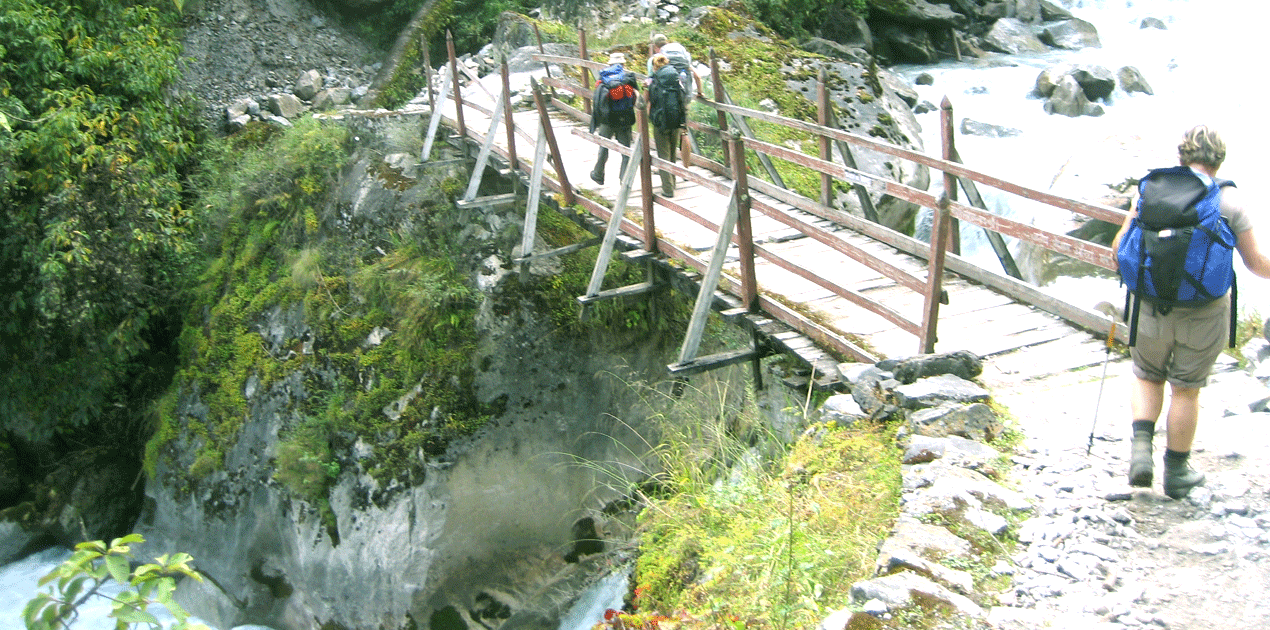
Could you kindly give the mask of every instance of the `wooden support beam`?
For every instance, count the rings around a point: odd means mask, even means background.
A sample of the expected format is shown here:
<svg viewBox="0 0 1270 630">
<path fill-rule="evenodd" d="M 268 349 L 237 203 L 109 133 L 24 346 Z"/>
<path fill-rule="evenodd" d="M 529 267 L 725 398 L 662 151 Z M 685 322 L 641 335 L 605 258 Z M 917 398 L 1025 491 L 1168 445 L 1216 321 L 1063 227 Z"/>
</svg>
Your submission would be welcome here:
<svg viewBox="0 0 1270 630">
<path fill-rule="evenodd" d="M 599 244 L 603 241 L 600 237 L 590 239 L 561 247 L 546 252 L 525 257 L 514 258 L 514 262 L 519 263 L 523 263 L 570 254 Z"/>
<path fill-rule="evenodd" d="M 622 179 L 617 201 L 611 215 L 585 296 L 591 297 L 599 294 L 601 286 L 611 260 L 615 242 L 620 231 L 634 179 L 639 170 L 639 166 L 635 160 L 628 160 L 626 169 L 622 174 Z M 643 141 L 642 137 L 635 140 L 636 145 L 633 151 L 638 152 Z"/>
<path fill-rule="evenodd" d="M 748 361 L 753 361 L 770 355 L 772 353 L 762 348 L 747 348 L 743 349 L 718 353 L 698 358 L 691 361 L 674 363 L 667 366 L 668 370 L 672 376 L 688 376 L 726 367 Z"/>
<path fill-rule="evenodd" d="M 451 77 L 453 82 L 453 97 L 456 107 L 456 119 L 458 132 L 461 138 L 465 138 L 467 134 L 466 126 L 464 121 L 463 104 L 458 73 L 457 60 L 453 39 L 451 31 L 447 29 L 446 36 L 448 57 Z"/>
<path fill-rule="evenodd" d="M 455 202 L 456 207 L 461 208 L 488 207 L 516 202 L 517 195 L 514 193 L 508 193 L 476 197 L 470 200 L 462 199 Z"/>
<path fill-rule="evenodd" d="M 437 100 L 432 109 L 427 133 L 422 151 L 420 157 L 420 162 L 427 162 L 430 156 L 433 145 L 442 117 L 446 97 L 445 95 L 449 88 L 452 78 L 452 73 L 443 68 L 441 72 L 443 76 L 442 80 L 442 84 L 440 92 L 441 96 Z"/>
<path fill-rule="evenodd" d="M 484 174 L 485 167 L 488 162 L 491 150 L 496 138 L 497 128 L 501 121 L 499 119 L 504 107 L 504 99 L 498 98 L 495 107 L 490 119 L 490 125 L 472 171 L 468 186 L 462 198 L 466 203 L 474 200 Z"/>
<path fill-rule="evenodd" d="M 694 360 L 704 332 L 705 326 L 713 301 L 712 296 L 719 283 L 731 237 L 739 212 L 739 188 L 734 184 L 725 219 L 720 227 L 714 248 L 700 287 L 686 336 L 680 352 L 678 363 L 687 363 Z M 753 306 L 746 303 L 747 310 Z"/>
<path fill-rule="evenodd" d="M 593 295 L 581 296 L 577 297 L 578 302 L 584 306 L 603 300 L 644 294 L 649 293 L 656 289 L 656 285 L 651 282 L 645 282 L 639 284 L 601 291 Z"/>
<path fill-rule="evenodd" d="M 544 126 L 540 124 L 538 134 L 530 179 L 527 206 L 522 235 L 522 241 L 520 250 L 522 259 L 532 257 L 535 242 L 537 218 L 543 181 L 546 149 L 545 132 Z M 528 264 L 523 261 L 519 267 L 519 274 L 522 282 L 528 278 Z"/>
</svg>

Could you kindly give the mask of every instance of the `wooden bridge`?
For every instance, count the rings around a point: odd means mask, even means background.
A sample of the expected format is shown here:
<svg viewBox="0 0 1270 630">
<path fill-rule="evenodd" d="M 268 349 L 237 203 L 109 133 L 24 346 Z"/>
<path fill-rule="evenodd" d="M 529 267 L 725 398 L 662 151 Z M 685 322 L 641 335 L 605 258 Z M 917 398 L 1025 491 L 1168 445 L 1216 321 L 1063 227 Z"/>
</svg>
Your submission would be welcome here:
<svg viewBox="0 0 1270 630">
<path fill-rule="evenodd" d="M 1101 362 L 1110 322 L 1105 315 L 1055 299 L 1018 278 L 1001 234 L 1111 270 L 1114 254 L 1106 247 L 997 216 L 985 210 L 977 187 L 989 186 L 1066 211 L 1119 225 L 1125 213 L 1002 181 L 960 164 L 953 141 L 951 104 L 942 103 L 942 155 L 935 157 L 841 130 L 835 124 L 821 71 L 816 123 L 732 105 L 711 53 L 712 98 L 697 94 L 694 104 L 715 111 L 713 125 L 691 121 L 678 164 L 651 154 L 649 124 L 641 107 L 632 148 L 588 133 L 591 75 L 606 66 L 588 59 L 583 32 L 580 59 L 540 54 L 534 60 L 571 67 L 573 77 L 551 76 L 533 82 L 534 108 L 512 111 L 506 62 L 502 64 L 502 89 L 485 88 L 455 59 L 452 42 L 435 91 L 430 75 L 428 96 L 433 108 L 422 158 L 426 161 L 443 122 L 476 161 L 461 204 L 511 203 L 517 195 L 477 196 L 488 167 L 517 176 L 529 191 L 519 263 L 597 245 L 600 249 L 592 279 L 581 304 L 651 291 L 655 284 L 651 265 L 661 264 L 698 289 L 696 307 L 672 373 L 686 374 L 758 358 L 778 350 L 795 355 L 813 367 L 819 384 L 831 385 L 837 378 L 840 359 L 868 362 L 937 351 L 970 350 L 1020 374 L 1054 373 Z M 537 213 L 545 190 L 562 206 L 575 206 L 589 213 L 602 237 L 549 252 L 535 239 Z M 941 197 L 856 169 L 853 153 L 865 148 L 942 172 L 945 193 Z M 871 198 L 887 195 L 933 210 L 932 238 L 927 243 L 875 223 Z M 712 308 L 753 331 L 751 346 L 711 356 L 698 355 L 702 331 Z M 969 225 L 985 229 L 1007 273 L 981 269 L 958 256 L 958 232 Z M 819 152 L 813 156 L 757 139 L 748 129 L 752 119 L 783 126 L 816 138 Z M 604 275 L 614 254 L 649 262 L 648 281 L 633 286 L 605 288 Z M 770 160 L 788 161 L 820 174 L 821 188 L 818 200 L 786 188 Z M 588 177 L 600 145 L 630 158 L 630 167 L 596 186 Z M 869 219 L 854 216 L 829 205 L 832 180 L 851 182 Z M 680 180 L 672 198 L 654 186 L 653 170 L 669 170 Z M 690 148 L 704 137 L 718 138 L 723 160 L 711 160 Z M 958 201 L 959 186 L 969 203 Z"/>
</svg>

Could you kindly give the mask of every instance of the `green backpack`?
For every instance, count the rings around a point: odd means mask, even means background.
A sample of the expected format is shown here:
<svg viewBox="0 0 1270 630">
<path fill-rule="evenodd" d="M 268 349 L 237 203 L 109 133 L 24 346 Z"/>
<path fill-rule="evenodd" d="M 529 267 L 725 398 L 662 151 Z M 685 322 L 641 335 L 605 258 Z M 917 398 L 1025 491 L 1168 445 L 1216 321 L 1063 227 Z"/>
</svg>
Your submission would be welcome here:
<svg viewBox="0 0 1270 630">
<path fill-rule="evenodd" d="M 650 105 L 650 122 L 659 129 L 671 129 L 683 127 L 686 122 L 686 115 L 684 103 L 684 94 L 678 71 L 673 65 L 667 64 L 653 74 L 649 93 Z"/>
</svg>

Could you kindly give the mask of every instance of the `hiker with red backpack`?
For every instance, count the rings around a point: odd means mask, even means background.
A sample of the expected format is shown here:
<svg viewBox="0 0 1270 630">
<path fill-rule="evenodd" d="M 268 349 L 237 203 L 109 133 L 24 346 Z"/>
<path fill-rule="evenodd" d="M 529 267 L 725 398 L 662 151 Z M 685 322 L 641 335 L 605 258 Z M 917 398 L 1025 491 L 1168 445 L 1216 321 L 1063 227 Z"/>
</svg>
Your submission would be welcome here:
<svg viewBox="0 0 1270 630">
<path fill-rule="evenodd" d="M 1233 346 L 1234 288 L 1233 252 L 1237 250 L 1246 267 L 1257 276 L 1270 278 L 1270 259 L 1258 249 L 1245 199 L 1232 183 L 1215 177 L 1226 156 L 1226 145 L 1217 133 L 1202 125 L 1188 131 L 1178 149 L 1181 166 L 1150 171 L 1140 182 L 1138 197 L 1113 243 L 1120 279 L 1129 288 L 1125 314 L 1130 327 L 1130 351 L 1135 379 L 1130 394 L 1133 430 L 1129 475 L 1130 486 L 1151 487 L 1153 479 L 1152 445 L 1156 422 L 1163 409 L 1165 380 L 1170 384 L 1163 490 L 1170 498 L 1181 499 L 1206 478 L 1187 463 L 1197 427 L 1200 389 L 1206 384 L 1213 365 L 1229 337 Z"/>
<path fill-rule="evenodd" d="M 634 110 L 638 93 L 638 81 L 634 73 L 624 70 L 626 59 L 624 53 L 616 52 L 609 56 L 609 67 L 600 71 L 593 96 L 590 131 L 606 139 L 614 138 L 624 146 L 630 147 L 632 136 L 632 128 L 636 120 Z M 598 151 L 597 162 L 590 174 L 591 179 L 598 184 L 604 184 L 605 168 L 609 152 L 608 148 L 601 146 Z M 630 156 L 622 155 L 621 168 L 624 172 Z"/>
</svg>

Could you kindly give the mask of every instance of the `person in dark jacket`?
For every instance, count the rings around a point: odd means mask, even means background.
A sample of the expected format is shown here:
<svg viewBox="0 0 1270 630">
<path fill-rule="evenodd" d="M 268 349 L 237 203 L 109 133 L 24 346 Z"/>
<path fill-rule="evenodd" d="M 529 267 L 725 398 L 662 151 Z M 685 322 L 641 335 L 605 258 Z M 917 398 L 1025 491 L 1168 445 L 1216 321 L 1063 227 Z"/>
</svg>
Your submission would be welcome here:
<svg viewBox="0 0 1270 630">
<path fill-rule="evenodd" d="M 629 147 L 632 139 L 632 127 L 636 121 L 634 108 L 614 110 L 603 99 L 602 94 L 606 94 L 613 87 L 604 85 L 602 80 L 597 83 L 596 96 L 593 100 L 592 108 L 591 131 L 606 139 L 615 138 L 621 145 Z M 621 73 L 620 84 L 628 87 L 637 95 L 638 83 L 635 74 L 624 69 L 626 59 L 624 53 L 616 52 L 609 56 L 609 68 L 602 72 L 602 76 L 615 73 L 615 69 Z M 598 184 L 604 184 L 606 165 L 609 149 L 601 146 L 598 151 L 597 162 L 589 177 Z M 624 173 L 630 157 L 623 154 L 621 168 Z"/>
<path fill-rule="evenodd" d="M 654 144 L 659 158 L 671 162 L 676 162 L 684 120 L 684 112 L 678 71 L 669 61 L 666 55 L 659 53 L 654 55 L 651 61 L 653 73 L 650 83 L 649 97 L 650 107 L 650 121 L 653 125 Z M 675 190 L 676 182 L 674 174 L 660 169 L 662 194 L 667 197 L 673 197 Z M 677 114 L 669 117 L 677 120 L 676 124 L 668 124 L 662 121 L 658 110 L 674 110 Z"/>
</svg>

